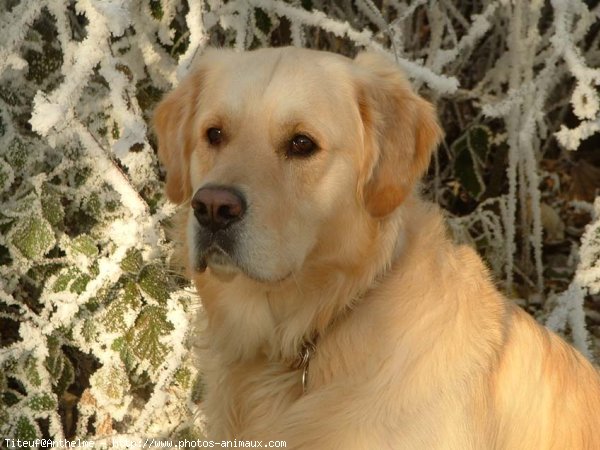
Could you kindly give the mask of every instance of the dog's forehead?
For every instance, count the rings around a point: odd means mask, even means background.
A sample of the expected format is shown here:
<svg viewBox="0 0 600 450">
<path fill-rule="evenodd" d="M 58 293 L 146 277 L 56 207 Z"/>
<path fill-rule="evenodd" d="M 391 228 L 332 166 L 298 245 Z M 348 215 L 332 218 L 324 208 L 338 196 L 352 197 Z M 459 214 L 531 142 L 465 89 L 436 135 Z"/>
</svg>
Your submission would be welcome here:
<svg viewBox="0 0 600 450">
<path fill-rule="evenodd" d="M 331 53 L 292 48 L 283 49 L 265 49 L 258 51 L 239 53 L 229 53 L 220 58 L 215 59 L 208 76 L 206 93 L 212 100 L 228 105 L 230 109 L 237 110 L 247 104 L 287 105 L 293 109 L 321 105 L 325 106 L 338 103 L 349 97 L 348 93 L 351 89 L 351 78 L 349 72 L 349 60 Z"/>
</svg>

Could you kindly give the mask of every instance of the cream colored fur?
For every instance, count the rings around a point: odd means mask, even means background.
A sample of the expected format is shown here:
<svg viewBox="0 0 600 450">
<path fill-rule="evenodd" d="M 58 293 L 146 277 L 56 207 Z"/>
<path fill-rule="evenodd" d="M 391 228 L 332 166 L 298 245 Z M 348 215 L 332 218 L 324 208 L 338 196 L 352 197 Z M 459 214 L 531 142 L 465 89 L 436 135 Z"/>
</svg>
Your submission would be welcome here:
<svg viewBox="0 0 600 450">
<path fill-rule="evenodd" d="M 201 358 L 207 390 L 203 407 L 209 421 L 209 437 L 217 439 L 286 440 L 290 449 L 600 449 L 600 379 L 597 372 L 581 355 L 499 294 L 477 254 L 470 248 L 453 244 L 447 237 L 440 209 L 420 199 L 415 188 L 441 135 L 432 106 L 414 94 L 396 66 L 381 56 L 362 53 L 354 61 L 329 53 L 287 48 L 250 52 L 208 51 L 183 83 L 160 104 L 154 116 L 160 156 L 167 169 L 167 193 L 172 200 L 182 204 L 184 244 L 190 277 L 194 280 L 208 317 Z M 248 197 L 248 210 L 241 223 L 235 264 L 226 268 L 209 265 L 205 272 L 194 271 L 196 222 L 188 202 L 194 192 L 209 182 L 237 187 Z M 321 149 L 307 158 L 286 157 L 282 152 L 295 133 L 310 133 Z M 309 364 L 307 393 L 302 394 L 301 371 L 292 367 L 304 342 L 313 339 L 317 349 Z M 215 150 L 206 143 L 206 128 L 217 126 L 225 130 L 225 143 Z"/>
</svg>

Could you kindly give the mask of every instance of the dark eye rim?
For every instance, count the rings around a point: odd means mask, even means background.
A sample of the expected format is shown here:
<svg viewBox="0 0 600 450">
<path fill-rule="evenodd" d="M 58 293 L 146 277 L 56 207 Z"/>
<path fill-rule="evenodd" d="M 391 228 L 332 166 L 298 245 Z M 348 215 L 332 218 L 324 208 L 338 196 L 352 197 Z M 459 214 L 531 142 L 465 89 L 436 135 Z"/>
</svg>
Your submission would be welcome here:
<svg viewBox="0 0 600 450">
<path fill-rule="evenodd" d="M 305 158 L 313 155 L 319 150 L 319 146 L 315 140 L 308 134 L 304 132 L 300 132 L 295 134 L 289 141 L 286 153 L 288 157 L 295 158 Z M 302 140 L 305 142 L 298 142 Z"/>
<path fill-rule="evenodd" d="M 205 136 L 206 134 L 206 138 L 210 145 L 214 146 L 218 146 L 219 145 L 223 142 L 224 138 L 224 134 L 222 128 L 218 127 L 209 127 L 206 131 Z"/>
</svg>

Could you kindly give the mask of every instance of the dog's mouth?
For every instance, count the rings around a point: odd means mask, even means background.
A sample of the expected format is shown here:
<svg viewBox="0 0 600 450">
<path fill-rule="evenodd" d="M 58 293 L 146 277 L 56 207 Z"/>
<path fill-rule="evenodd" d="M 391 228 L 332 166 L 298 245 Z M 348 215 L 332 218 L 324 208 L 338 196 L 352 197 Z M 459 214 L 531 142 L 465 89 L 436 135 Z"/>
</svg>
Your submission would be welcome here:
<svg viewBox="0 0 600 450">
<path fill-rule="evenodd" d="M 195 271 L 199 273 L 203 273 L 209 268 L 211 273 L 223 281 L 230 281 L 237 275 L 241 273 L 247 277 L 257 282 L 270 284 L 274 283 L 279 284 L 291 278 L 292 272 L 287 273 L 283 276 L 279 276 L 274 278 L 261 276 L 260 274 L 254 272 L 238 261 L 225 250 L 216 243 L 213 243 L 197 253 L 194 266 Z"/>
<path fill-rule="evenodd" d="M 202 273 L 209 267 L 213 273 L 220 275 L 233 275 L 241 270 L 235 260 L 217 243 L 211 243 L 210 245 L 198 251 L 194 267 L 196 271 Z"/>
</svg>

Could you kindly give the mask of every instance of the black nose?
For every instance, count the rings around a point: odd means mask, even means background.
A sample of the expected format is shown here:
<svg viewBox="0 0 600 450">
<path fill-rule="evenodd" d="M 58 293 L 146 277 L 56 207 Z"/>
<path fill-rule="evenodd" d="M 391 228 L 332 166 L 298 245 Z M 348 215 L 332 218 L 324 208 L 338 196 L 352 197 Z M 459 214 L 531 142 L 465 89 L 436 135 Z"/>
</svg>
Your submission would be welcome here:
<svg viewBox="0 0 600 450">
<path fill-rule="evenodd" d="M 246 203 L 241 193 L 231 187 L 212 186 L 199 189 L 194 195 L 191 202 L 195 217 L 202 226 L 215 230 L 223 229 L 242 218 L 246 209 Z"/>
</svg>

